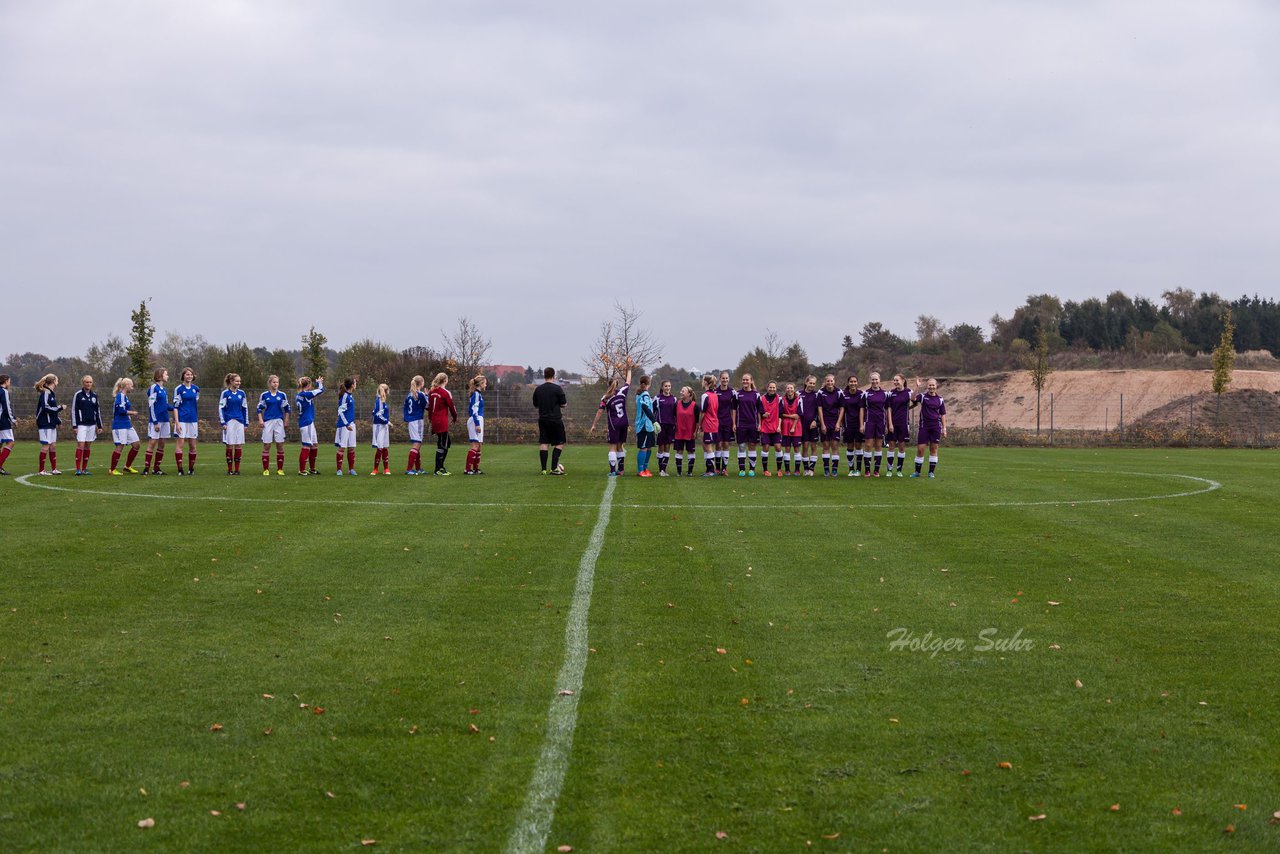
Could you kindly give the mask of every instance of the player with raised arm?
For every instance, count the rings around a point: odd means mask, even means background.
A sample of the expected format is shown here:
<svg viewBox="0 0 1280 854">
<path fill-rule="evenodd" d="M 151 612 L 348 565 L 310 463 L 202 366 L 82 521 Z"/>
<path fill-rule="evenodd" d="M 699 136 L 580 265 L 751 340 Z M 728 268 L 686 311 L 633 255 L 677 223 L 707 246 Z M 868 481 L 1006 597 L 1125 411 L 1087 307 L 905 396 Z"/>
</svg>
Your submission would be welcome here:
<svg viewBox="0 0 1280 854">
<path fill-rule="evenodd" d="M 817 392 L 817 410 L 822 451 L 823 477 L 838 477 L 839 445 L 844 414 L 841 402 L 841 391 L 837 388 L 834 374 L 827 374 L 822 387 Z"/>
<path fill-rule="evenodd" d="M 270 476 L 270 453 L 272 443 L 276 445 L 276 464 L 278 476 L 284 476 L 285 440 L 288 418 L 290 411 L 287 395 L 279 390 L 280 382 L 279 377 L 273 374 L 268 377 L 268 389 L 261 394 L 257 407 L 263 445 L 262 460 L 264 476 Z"/>
<path fill-rule="evenodd" d="M 617 376 L 610 380 L 605 394 L 602 398 L 589 429 L 589 435 L 593 434 L 602 413 L 606 416 L 608 450 L 608 459 L 610 467 L 609 476 L 621 476 L 625 470 L 625 446 L 629 424 L 626 408 L 626 397 L 630 387 L 632 370 L 629 362 L 625 370 L 625 378 L 620 386 Z"/>
<path fill-rule="evenodd" d="M 112 440 L 114 445 L 109 474 L 115 476 L 123 476 L 124 472 L 117 469 L 125 445 L 131 446 L 125 465 L 125 472 L 132 474 L 139 473 L 132 467 L 140 448 L 140 439 L 133 425 L 131 418 L 139 413 L 133 409 L 128 394 L 135 388 L 132 379 L 119 377 L 114 384 L 113 394 Z"/>
<path fill-rule="evenodd" d="M 194 384 L 195 375 L 193 369 L 187 366 L 180 374 L 180 384 L 175 387 L 173 397 L 176 414 L 176 426 L 175 463 L 178 475 L 183 476 L 183 456 L 184 442 L 187 450 L 187 476 L 195 474 L 199 420 L 198 411 L 199 387 Z"/>
<path fill-rule="evenodd" d="M 348 377 L 342 381 L 339 396 L 334 440 L 337 461 L 336 474 L 342 477 L 344 454 L 347 462 L 347 474 L 353 476 L 358 474 L 355 468 L 357 441 L 356 421 L 357 413 L 353 392 L 358 388 L 356 378 Z"/>
<path fill-rule="evenodd" d="M 76 436 L 76 476 L 89 475 L 89 461 L 92 444 L 102 431 L 102 424 L 100 408 L 92 376 L 87 375 L 82 378 L 82 389 L 78 390 L 73 398 L 72 411 L 72 423 Z"/>
<path fill-rule="evenodd" d="M 224 378 L 224 388 L 219 401 L 219 419 L 222 430 L 222 440 L 225 446 L 227 470 L 228 475 L 239 476 L 248 418 L 247 399 L 246 393 L 241 389 L 241 376 L 236 373 L 227 373 Z"/>
<path fill-rule="evenodd" d="M 543 370 L 544 382 L 535 389 L 532 398 L 533 406 L 538 410 L 539 449 L 542 474 L 561 475 L 565 474 L 564 467 L 559 462 L 566 441 L 566 437 L 562 411 L 567 404 L 567 399 L 563 389 L 559 384 L 554 382 L 555 368 L 547 367 Z M 548 455 L 551 448 L 550 469 L 548 469 Z"/>
<path fill-rule="evenodd" d="M 916 391 L 913 400 L 920 409 L 915 466 L 914 478 L 920 477 L 926 445 L 929 451 L 929 463 L 928 478 L 934 478 L 938 460 L 938 451 L 941 440 L 945 439 L 947 434 L 945 401 L 937 392 L 938 384 L 936 379 L 930 378 L 927 382 L 925 391 L 920 393 L 920 381 L 917 377 L 915 381 Z"/>
<path fill-rule="evenodd" d="M 294 400 L 297 411 L 297 423 L 300 435 L 299 476 L 311 476 L 317 473 L 315 468 L 318 455 L 318 439 L 315 426 L 315 397 L 324 392 L 323 377 L 317 377 L 314 383 L 310 377 L 304 376 L 298 379 L 298 390 Z"/>
</svg>

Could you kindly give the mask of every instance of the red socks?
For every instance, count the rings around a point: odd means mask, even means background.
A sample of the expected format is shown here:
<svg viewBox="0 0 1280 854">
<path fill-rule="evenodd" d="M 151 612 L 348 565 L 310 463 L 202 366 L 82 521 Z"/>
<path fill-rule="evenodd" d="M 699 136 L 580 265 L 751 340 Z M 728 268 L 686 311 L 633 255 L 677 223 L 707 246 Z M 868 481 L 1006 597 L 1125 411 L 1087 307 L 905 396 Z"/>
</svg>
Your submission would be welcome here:
<svg viewBox="0 0 1280 854">
<path fill-rule="evenodd" d="M 196 459 L 197 455 L 195 451 L 191 451 L 188 455 L 188 473 L 194 472 L 196 465 Z"/>
<path fill-rule="evenodd" d="M 340 473 L 343 469 L 343 460 L 344 456 L 343 451 L 340 449 L 336 451 L 336 470 Z"/>
<path fill-rule="evenodd" d="M 314 474 L 316 471 L 316 463 L 318 456 L 318 447 L 313 447 L 309 449 L 309 471 Z"/>
<path fill-rule="evenodd" d="M 0 448 L 0 467 L 4 467 L 3 466 L 9 455 L 11 450 L 11 445 Z"/>
<path fill-rule="evenodd" d="M 131 446 L 129 454 L 127 458 L 126 467 L 131 467 L 133 464 L 140 450 L 136 447 Z"/>
<path fill-rule="evenodd" d="M 112 471 L 116 470 L 122 453 L 118 449 L 113 451 L 110 469 Z M 2 457 L 0 457 L 0 461 L 2 461 Z"/>
<path fill-rule="evenodd" d="M 467 471 L 479 470 L 480 458 L 480 451 L 469 450 L 467 455 L 465 469 Z"/>
<path fill-rule="evenodd" d="M 347 450 L 347 456 L 348 470 L 354 470 L 356 459 L 356 450 L 353 448 Z"/>
<path fill-rule="evenodd" d="M 177 469 L 181 470 L 182 466 L 183 454 L 180 449 L 175 449 L 175 464 Z"/>
<path fill-rule="evenodd" d="M 47 451 L 41 450 L 39 457 L 39 471 L 42 472 L 45 470 L 46 464 L 46 460 L 48 455 Z"/>
<path fill-rule="evenodd" d="M 77 446 L 75 453 L 75 470 L 78 472 L 82 470 L 82 461 L 84 454 L 84 450 Z"/>
<path fill-rule="evenodd" d="M 267 472 L 269 469 L 270 457 L 270 451 L 264 451 L 262 455 L 262 467 L 264 472 Z"/>
<path fill-rule="evenodd" d="M 233 472 L 233 450 L 232 446 L 228 445 L 225 447 L 226 462 L 228 473 Z"/>
<path fill-rule="evenodd" d="M 234 471 L 239 472 L 241 467 L 242 449 L 239 445 L 234 448 Z"/>
<path fill-rule="evenodd" d="M 277 470 L 282 471 L 284 466 L 284 460 L 285 458 L 284 451 L 278 447 L 276 456 Z"/>
<path fill-rule="evenodd" d="M 299 460 L 299 473 L 306 471 L 306 464 L 310 454 L 309 453 L 311 449 L 304 446 L 300 451 Z"/>
</svg>

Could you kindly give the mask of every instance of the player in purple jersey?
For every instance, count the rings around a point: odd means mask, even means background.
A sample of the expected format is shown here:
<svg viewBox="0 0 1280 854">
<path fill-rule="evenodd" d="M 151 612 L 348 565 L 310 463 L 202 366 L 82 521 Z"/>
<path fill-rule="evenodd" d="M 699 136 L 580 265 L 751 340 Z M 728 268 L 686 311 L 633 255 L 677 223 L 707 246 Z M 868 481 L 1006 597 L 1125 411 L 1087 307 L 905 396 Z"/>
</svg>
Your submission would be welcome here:
<svg viewBox="0 0 1280 854">
<path fill-rule="evenodd" d="M 867 455 L 874 457 L 874 471 L 868 474 L 872 477 L 880 477 L 881 460 L 883 449 L 883 441 L 886 431 L 888 393 L 880 384 L 880 373 L 873 372 L 870 376 L 870 387 L 863 392 L 862 431 L 865 438 L 864 453 L 864 468 L 867 463 Z"/>
<path fill-rule="evenodd" d="M 824 379 L 823 387 L 817 392 L 817 409 L 822 449 L 822 460 L 824 477 L 838 477 L 839 445 L 843 415 L 840 390 L 837 388 L 834 374 L 828 374 Z"/>
<path fill-rule="evenodd" d="M 859 477 L 863 468 L 863 447 L 864 438 L 861 432 L 860 417 L 863 405 L 862 395 L 856 375 L 849 375 L 845 389 L 841 391 L 841 404 L 844 410 L 843 417 L 843 437 L 846 444 L 846 458 L 849 477 Z"/>
<path fill-rule="evenodd" d="M 900 373 L 893 377 L 893 388 L 889 391 L 888 408 L 889 415 L 888 446 L 886 450 L 887 473 L 890 477 L 895 473 L 894 456 L 896 450 L 896 475 L 903 478 L 903 468 L 905 460 L 905 450 L 910 437 L 910 411 L 913 407 L 911 390 L 906 387 L 905 379 Z"/>
<path fill-rule="evenodd" d="M 736 394 L 736 436 L 738 444 L 737 458 L 740 477 L 755 477 L 757 457 L 757 448 L 760 438 L 760 395 L 755 387 L 752 375 L 745 372 L 741 378 L 741 385 Z M 749 470 L 745 467 L 749 460 Z"/>
<path fill-rule="evenodd" d="M 813 477 L 816 469 L 818 449 L 821 439 L 821 430 L 818 420 L 817 378 L 811 374 L 806 379 L 799 394 L 800 403 L 798 413 L 801 417 L 802 461 L 804 476 Z"/>
<path fill-rule="evenodd" d="M 735 443 L 736 403 L 736 391 L 731 388 L 731 378 L 729 372 L 723 370 L 719 376 L 719 383 L 714 391 L 718 399 L 718 416 L 719 424 L 717 434 L 718 438 L 716 448 L 716 471 L 723 476 L 728 476 L 729 446 Z"/>
<path fill-rule="evenodd" d="M 945 400 L 937 394 L 937 379 L 929 378 L 924 394 L 920 394 L 920 381 L 917 377 L 915 381 L 916 393 L 912 400 L 920 409 L 917 443 L 914 478 L 920 477 L 926 444 L 929 450 L 929 478 L 934 478 L 938 459 L 939 442 L 947 436 Z"/>
<path fill-rule="evenodd" d="M 659 476 L 664 477 L 668 476 L 667 469 L 670 458 L 671 446 L 675 438 L 677 398 L 672 394 L 672 383 L 664 380 L 660 385 L 659 393 L 655 398 L 655 407 L 657 415 Z"/>
<path fill-rule="evenodd" d="M 607 438 L 609 449 L 610 476 L 621 476 L 625 469 L 625 445 L 630 422 L 626 410 L 626 396 L 629 390 L 631 379 L 631 366 L 628 362 L 624 381 L 620 387 L 617 378 L 612 379 L 592 422 L 589 432 L 593 434 L 602 412 L 607 415 Z"/>
</svg>

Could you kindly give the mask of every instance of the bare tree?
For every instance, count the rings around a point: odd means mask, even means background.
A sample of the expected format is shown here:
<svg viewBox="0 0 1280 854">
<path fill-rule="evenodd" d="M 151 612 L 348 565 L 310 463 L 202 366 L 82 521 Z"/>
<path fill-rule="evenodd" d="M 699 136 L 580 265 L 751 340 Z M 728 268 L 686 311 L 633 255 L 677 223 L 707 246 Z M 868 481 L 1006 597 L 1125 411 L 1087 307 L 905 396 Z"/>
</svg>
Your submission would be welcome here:
<svg viewBox="0 0 1280 854">
<path fill-rule="evenodd" d="M 456 363 L 460 378 L 465 381 L 477 375 L 487 360 L 491 347 L 491 341 L 482 334 L 478 326 L 467 315 L 459 318 L 457 327 L 453 333 L 442 332 L 445 359 Z"/>
<path fill-rule="evenodd" d="M 651 367 L 657 365 L 662 358 L 663 346 L 651 331 L 639 325 L 643 314 L 633 303 L 625 305 L 615 300 L 614 307 L 615 313 L 613 318 L 602 322 L 599 334 L 592 344 L 590 353 L 583 361 L 588 373 L 602 383 L 607 383 L 616 375 L 625 371 L 627 367 Z"/>
</svg>

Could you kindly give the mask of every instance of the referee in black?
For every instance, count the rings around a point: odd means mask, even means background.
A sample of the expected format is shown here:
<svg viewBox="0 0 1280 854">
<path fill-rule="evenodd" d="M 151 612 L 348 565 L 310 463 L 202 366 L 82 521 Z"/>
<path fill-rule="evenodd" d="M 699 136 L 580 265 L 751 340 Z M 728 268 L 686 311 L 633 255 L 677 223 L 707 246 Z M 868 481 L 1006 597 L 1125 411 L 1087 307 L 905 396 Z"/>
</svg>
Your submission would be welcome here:
<svg viewBox="0 0 1280 854">
<path fill-rule="evenodd" d="M 554 381 L 555 369 L 547 366 L 544 370 L 544 382 L 536 388 L 533 394 L 533 404 L 538 410 L 538 423 L 542 474 L 560 475 L 564 473 L 559 461 L 566 441 L 565 427 L 561 410 L 568 404 L 564 389 Z M 551 467 L 548 471 L 548 450 L 550 445 L 555 449 L 551 453 Z"/>
</svg>

